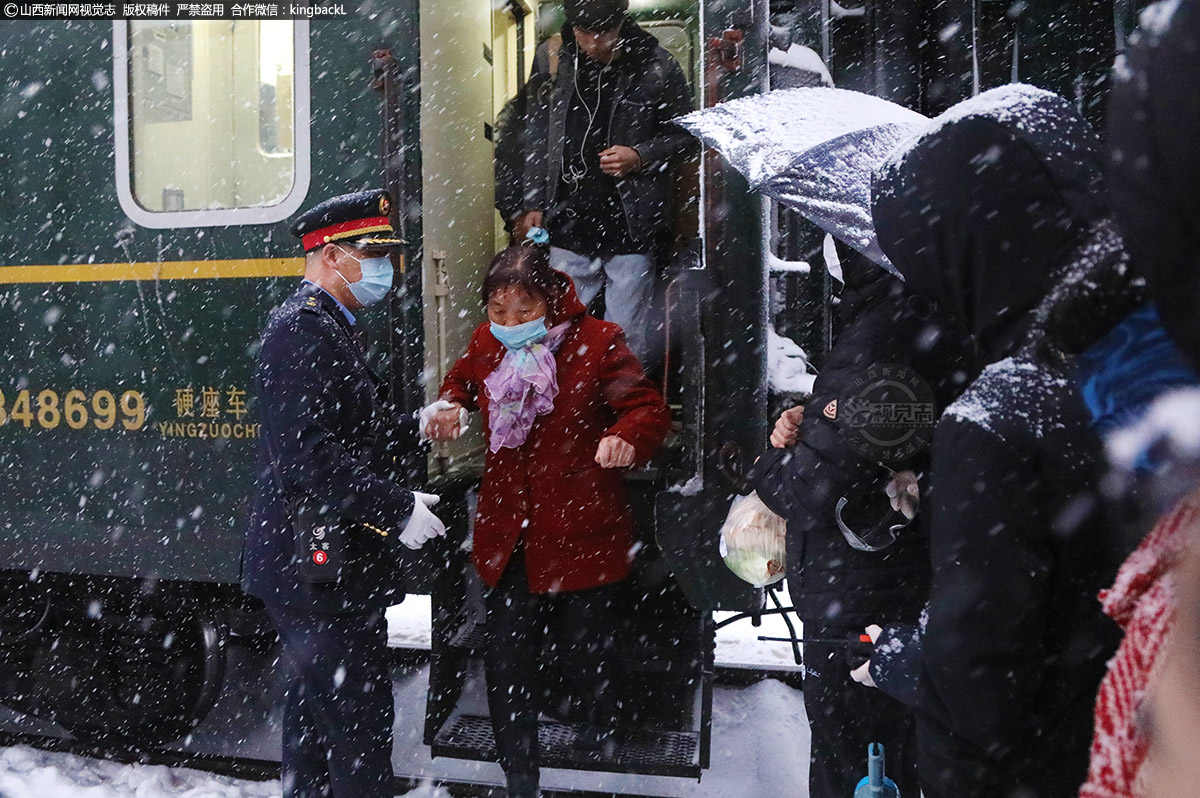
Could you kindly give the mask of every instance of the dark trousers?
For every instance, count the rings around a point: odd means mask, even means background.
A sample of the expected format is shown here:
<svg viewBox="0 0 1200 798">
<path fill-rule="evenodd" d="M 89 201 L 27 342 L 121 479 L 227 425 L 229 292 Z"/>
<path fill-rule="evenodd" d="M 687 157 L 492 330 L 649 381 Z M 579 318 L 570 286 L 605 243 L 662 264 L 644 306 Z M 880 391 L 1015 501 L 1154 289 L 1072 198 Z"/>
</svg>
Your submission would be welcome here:
<svg viewBox="0 0 1200 798">
<path fill-rule="evenodd" d="M 383 610 L 369 613 L 327 614 L 268 604 L 267 608 L 281 639 L 287 683 L 283 724 L 282 769 L 282 798 L 389 798 L 393 795 L 391 757 L 394 710 L 388 661 L 387 630 Z"/>
<path fill-rule="evenodd" d="M 916 798 L 920 795 L 916 774 L 916 745 L 915 722 L 909 709 L 879 690 L 853 682 L 842 647 L 809 643 L 805 648 L 804 700 L 811 731 L 809 798 L 850 798 L 859 780 L 867 775 L 868 745 L 873 742 L 881 743 L 885 750 L 885 773 L 897 784 L 902 798 Z M 804 622 L 804 636 L 816 639 L 843 639 L 852 629 Z"/>
<path fill-rule="evenodd" d="M 547 663 L 542 661 L 543 644 L 556 660 L 564 679 L 580 702 L 585 722 L 609 728 L 615 724 L 618 701 L 614 654 L 618 622 L 616 607 L 617 588 L 613 585 L 556 594 L 529 593 L 524 558 L 519 549 L 509 562 L 499 584 L 486 595 L 487 642 L 485 657 L 488 702 L 499 761 L 507 775 L 533 775 L 539 772 L 538 715 L 545 702 L 546 679 L 541 678 Z"/>
</svg>

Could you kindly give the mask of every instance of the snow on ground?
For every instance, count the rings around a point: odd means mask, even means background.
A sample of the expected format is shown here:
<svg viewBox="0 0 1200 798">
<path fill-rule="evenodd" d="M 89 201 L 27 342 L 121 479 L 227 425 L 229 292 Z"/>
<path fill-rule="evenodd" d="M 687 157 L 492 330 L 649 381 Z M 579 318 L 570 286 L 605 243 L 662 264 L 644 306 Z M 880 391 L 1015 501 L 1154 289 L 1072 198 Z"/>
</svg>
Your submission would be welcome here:
<svg viewBox="0 0 1200 798">
<path fill-rule="evenodd" d="M 282 794 L 279 780 L 263 782 L 245 781 L 188 769 L 143 765 L 128 765 L 67 754 L 42 751 L 23 746 L 0 749 L 0 798 L 276 798 Z M 449 792 L 427 784 L 405 794 L 407 798 L 449 798 Z"/>
<path fill-rule="evenodd" d="M 808 733 L 801 692 L 779 681 L 765 680 L 746 687 L 718 686 L 714 689 L 711 764 L 699 783 L 684 779 L 546 769 L 542 783 L 551 788 L 575 787 L 604 792 L 704 798 L 750 795 L 760 798 L 799 798 L 807 778 Z M 249 782 L 187 769 L 145 765 L 128 765 L 18 746 L 0 749 L 0 798 L 275 798 L 281 794 L 279 781 Z M 431 758 L 421 739 L 420 724 L 427 695 L 428 667 L 422 667 L 393 682 L 398 710 L 394 762 L 398 771 L 420 778 L 458 778 L 473 781 L 496 781 L 501 776 L 497 764 Z M 194 734 L 190 750 L 212 754 L 233 753 L 254 758 L 278 756 L 278 730 L 273 717 L 260 729 L 240 728 L 238 717 L 221 714 L 248 701 L 251 716 L 269 717 L 277 697 L 271 694 L 270 679 L 256 670 L 256 679 L 236 679 L 245 695 L 234 692 Z M 765 616 L 757 629 L 745 618 L 717 631 L 717 664 L 782 669 L 795 668 L 789 644 L 757 641 L 758 636 L 786 637 L 787 628 L 778 616 Z M 388 611 L 390 645 L 398 647 L 429 647 L 429 597 L 413 596 Z M 448 798 L 447 792 L 427 784 L 407 794 L 408 798 Z M 732 613 L 717 613 L 716 620 L 727 619 Z"/>
<path fill-rule="evenodd" d="M 796 667 L 789 643 L 758 641 L 758 636 L 785 637 L 789 634 L 785 623 L 777 614 L 762 617 L 762 625 L 756 628 L 749 619 L 740 620 L 718 630 L 716 642 L 716 661 L 718 665 L 777 668 L 782 667 Z M 401 604 L 388 609 L 389 646 L 396 648 L 430 648 L 430 597 L 412 594 Z M 719 612 L 713 616 L 719 622 L 730 617 L 735 613 Z M 781 585 L 780 596 L 787 597 L 785 582 Z M 792 618 L 800 635 L 799 622 Z"/>
<path fill-rule="evenodd" d="M 281 795 L 279 781 L 259 783 L 238 780 L 191 770 L 152 766 L 128 765 L 19 746 L 0 750 L 0 797 L 5 798 L 166 798 L 268 798 Z"/>
<path fill-rule="evenodd" d="M 714 694 L 711 764 L 699 784 L 686 779 L 548 770 L 542 775 L 545 786 L 560 789 L 572 784 L 583 789 L 697 798 L 728 798 L 733 795 L 760 798 L 801 798 L 807 781 L 809 737 L 801 692 L 776 680 L 766 680 L 747 687 L 716 687 Z M 187 769 L 142 765 L 127 765 L 20 746 L 0 749 L 0 798 L 275 798 L 281 795 L 280 781 L 256 782 L 238 780 Z M 428 783 L 406 794 L 407 798 L 450 798 L 447 792 Z M 499 770 L 494 764 L 463 763 L 464 768 L 477 774 L 483 768 Z"/>
<path fill-rule="evenodd" d="M 431 645 L 431 598 L 426 595 L 408 595 L 402 603 L 388 608 L 386 615 L 388 626 L 388 645 L 392 648 L 410 648 L 429 649 Z"/>
<path fill-rule="evenodd" d="M 803 798 L 807 796 L 808 772 L 809 730 L 801 692 L 775 680 L 766 680 L 745 688 L 719 688 L 714 691 L 714 723 L 710 768 L 698 787 L 684 795 L 721 797 L 744 796 L 756 798 Z"/>
<path fill-rule="evenodd" d="M 716 640 L 716 662 L 718 666 L 738 666 L 774 669 L 799 669 L 794 660 L 790 643 L 758 641 L 758 636 L 775 637 L 788 637 L 788 630 L 782 618 L 777 615 L 764 615 L 760 627 L 754 627 L 749 619 L 740 620 L 718 630 Z M 718 622 L 731 617 L 733 613 L 719 612 L 713 615 Z M 802 628 L 798 620 L 791 616 L 797 635 L 802 635 Z"/>
</svg>

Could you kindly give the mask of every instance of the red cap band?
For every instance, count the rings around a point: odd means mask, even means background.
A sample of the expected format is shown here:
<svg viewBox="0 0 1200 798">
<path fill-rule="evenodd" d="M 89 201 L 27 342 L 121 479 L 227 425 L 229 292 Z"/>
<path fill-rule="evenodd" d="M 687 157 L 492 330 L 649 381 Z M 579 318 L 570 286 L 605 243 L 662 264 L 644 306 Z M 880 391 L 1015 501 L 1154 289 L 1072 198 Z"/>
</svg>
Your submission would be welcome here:
<svg viewBox="0 0 1200 798">
<path fill-rule="evenodd" d="M 328 226 L 306 234 L 301 239 L 303 248 L 305 252 L 323 244 L 352 237 L 361 234 L 377 232 L 385 232 L 392 233 L 393 229 L 387 218 L 381 216 L 348 221 Z"/>
</svg>

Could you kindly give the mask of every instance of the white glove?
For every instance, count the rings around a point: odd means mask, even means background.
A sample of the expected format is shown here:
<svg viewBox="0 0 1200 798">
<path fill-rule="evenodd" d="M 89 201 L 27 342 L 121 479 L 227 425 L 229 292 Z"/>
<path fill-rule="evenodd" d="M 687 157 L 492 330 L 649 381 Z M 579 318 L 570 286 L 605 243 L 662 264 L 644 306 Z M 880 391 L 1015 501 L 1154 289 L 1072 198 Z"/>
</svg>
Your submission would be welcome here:
<svg viewBox="0 0 1200 798">
<path fill-rule="evenodd" d="M 850 672 L 852 680 L 868 687 L 875 688 L 878 687 L 870 673 L 870 660 Z"/>
<path fill-rule="evenodd" d="M 901 513 L 910 521 L 914 519 L 919 507 L 919 488 L 917 475 L 911 471 L 901 471 L 895 473 L 892 478 L 885 487 L 886 494 L 889 498 L 893 510 Z"/>
<path fill-rule="evenodd" d="M 419 434 L 422 440 L 431 440 L 427 429 L 436 414 L 441 411 L 455 408 L 454 404 L 446 400 L 437 400 L 421 410 L 419 414 Z M 458 425 L 453 437 L 457 439 L 466 430 L 469 420 L 469 412 L 460 406 Z"/>
<path fill-rule="evenodd" d="M 445 527 L 441 520 L 429 509 L 440 501 L 440 497 L 436 495 L 413 491 L 414 501 L 413 510 L 409 520 L 400 534 L 400 542 L 410 549 L 419 549 L 429 540 L 435 537 L 445 535 Z"/>
<path fill-rule="evenodd" d="M 876 688 L 877 685 L 870 673 L 871 660 L 868 661 L 850 672 L 851 679 L 870 688 Z M 875 624 L 871 624 L 864 630 L 874 644 L 877 641 L 882 631 L 881 627 Z"/>
</svg>

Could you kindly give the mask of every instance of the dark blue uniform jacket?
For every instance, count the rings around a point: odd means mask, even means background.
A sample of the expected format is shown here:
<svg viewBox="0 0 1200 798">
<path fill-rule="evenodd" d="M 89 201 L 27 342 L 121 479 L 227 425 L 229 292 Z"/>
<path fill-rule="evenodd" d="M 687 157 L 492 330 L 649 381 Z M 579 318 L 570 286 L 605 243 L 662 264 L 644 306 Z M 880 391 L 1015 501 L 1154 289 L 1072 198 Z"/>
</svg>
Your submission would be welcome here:
<svg viewBox="0 0 1200 798">
<path fill-rule="evenodd" d="M 245 591 L 266 601 L 321 612 L 364 611 L 400 602 L 399 534 L 412 512 L 412 492 L 387 478 L 387 436 L 398 434 L 398 427 L 385 421 L 382 383 L 370 370 L 353 328 L 330 295 L 307 283 L 271 315 L 263 335 L 256 381 L 259 413 L 262 423 L 250 524 L 243 553 L 242 586 Z M 290 496 L 307 495 L 334 507 L 343 523 L 346 556 L 340 581 L 328 584 L 309 584 L 300 579 L 292 563 L 294 539 L 286 500 L 269 457 L 277 455 L 278 471 Z M 389 533 L 385 537 L 364 524 Z"/>
</svg>

